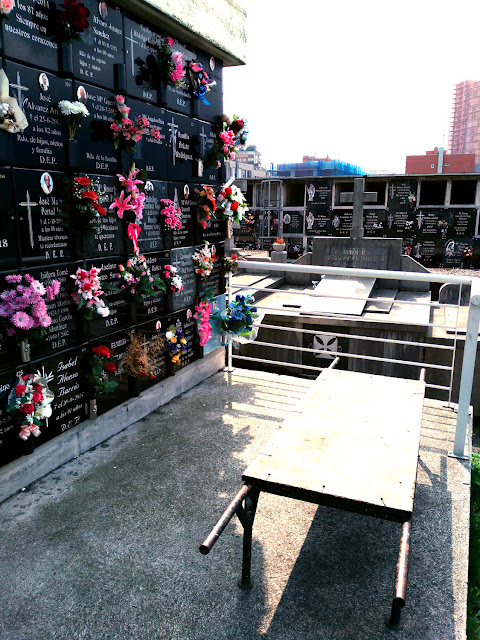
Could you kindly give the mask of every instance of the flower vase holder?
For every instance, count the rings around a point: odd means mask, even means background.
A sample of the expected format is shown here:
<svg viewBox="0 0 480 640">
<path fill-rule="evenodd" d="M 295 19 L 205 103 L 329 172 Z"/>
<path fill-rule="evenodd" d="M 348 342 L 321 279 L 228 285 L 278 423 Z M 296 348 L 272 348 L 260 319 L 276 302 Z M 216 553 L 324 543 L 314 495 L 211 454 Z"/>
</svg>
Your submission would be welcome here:
<svg viewBox="0 0 480 640">
<path fill-rule="evenodd" d="M 75 230 L 72 234 L 73 250 L 73 254 L 75 258 L 80 259 L 84 259 L 85 255 L 84 242 L 84 237 L 81 231 Z"/>
<path fill-rule="evenodd" d="M 73 76 L 74 69 L 73 60 L 73 48 L 72 43 L 68 42 L 62 42 L 58 49 L 59 53 L 59 68 L 64 75 Z"/>
<path fill-rule="evenodd" d="M 26 439 L 28 440 L 21 440 L 20 448 L 22 456 L 23 455 L 31 455 L 34 453 L 35 449 L 34 441 L 34 437 L 35 436 L 31 435 Z"/>
<path fill-rule="evenodd" d="M 130 397 L 138 397 L 140 394 L 141 390 L 140 385 L 140 381 L 138 377 L 129 376 L 128 379 L 128 392 Z"/>
<path fill-rule="evenodd" d="M 158 100 L 158 105 L 162 107 L 166 107 L 167 105 L 167 84 L 163 81 L 159 83 L 159 87 L 157 92 Z"/>
<path fill-rule="evenodd" d="M 5 131 L 0 131 L 0 164 L 9 163 L 11 162 L 12 154 L 12 143 L 13 135 Z"/>
<path fill-rule="evenodd" d="M 116 92 L 126 92 L 127 87 L 126 86 L 126 71 L 125 64 L 121 63 L 117 63 L 113 65 L 114 67 L 114 78 L 115 88 Z"/>
<path fill-rule="evenodd" d="M 200 113 L 200 100 L 194 96 L 193 95 L 191 100 L 192 108 L 192 117 L 199 117 Z"/>
<path fill-rule="evenodd" d="M 98 411 L 97 400 L 96 398 L 89 400 L 88 407 L 88 411 L 89 419 L 92 420 L 96 419 L 98 415 Z"/>
<path fill-rule="evenodd" d="M 136 325 L 137 321 L 137 303 L 135 302 L 131 302 L 127 303 L 127 320 L 130 326 Z"/>
<path fill-rule="evenodd" d="M 272 244 L 272 249 L 275 251 L 284 251 L 286 245 L 284 244 Z"/>
<path fill-rule="evenodd" d="M 78 168 L 80 163 L 79 158 L 79 154 L 78 139 L 68 139 L 68 144 L 67 148 L 68 152 L 68 162 L 70 168 Z"/>
<path fill-rule="evenodd" d="M 172 362 L 170 357 L 168 360 L 168 370 L 167 372 L 169 376 L 174 376 L 176 372 L 178 365 Z"/>
<path fill-rule="evenodd" d="M 21 341 L 20 344 L 21 361 L 24 363 L 30 362 L 31 356 L 30 344 L 29 343 L 27 339 Z"/>
<path fill-rule="evenodd" d="M 91 321 L 87 320 L 82 313 L 78 318 L 78 323 L 77 327 L 78 329 L 78 334 L 80 338 L 80 342 L 86 342 L 90 340 L 91 336 Z"/>
</svg>

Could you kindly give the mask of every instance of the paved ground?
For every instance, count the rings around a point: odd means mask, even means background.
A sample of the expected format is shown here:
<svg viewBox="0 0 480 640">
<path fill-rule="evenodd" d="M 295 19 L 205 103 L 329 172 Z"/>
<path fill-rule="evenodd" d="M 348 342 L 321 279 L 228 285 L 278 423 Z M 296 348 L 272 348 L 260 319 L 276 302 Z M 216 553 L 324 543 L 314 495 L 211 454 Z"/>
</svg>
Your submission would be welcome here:
<svg viewBox="0 0 480 640">
<path fill-rule="evenodd" d="M 237 589 L 241 558 L 241 525 L 232 522 L 209 556 L 200 555 L 198 546 L 239 486 L 242 471 L 304 394 L 310 383 L 293 378 L 239 370 L 230 375 L 219 373 L 94 450 L 84 454 L 0 505 L 0 640 L 248 640 L 261 637 L 270 640 L 374 640 L 378 638 L 433 640 L 464 639 L 469 481 L 468 465 L 445 456 L 452 440 L 453 415 L 436 401 L 428 401 L 425 409 L 412 540 L 408 598 L 402 630 L 395 634 L 383 622 L 390 608 L 400 525 L 262 494 L 254 529 L 253 567 L 254 587 L 249 593 Z"/>
</svg>

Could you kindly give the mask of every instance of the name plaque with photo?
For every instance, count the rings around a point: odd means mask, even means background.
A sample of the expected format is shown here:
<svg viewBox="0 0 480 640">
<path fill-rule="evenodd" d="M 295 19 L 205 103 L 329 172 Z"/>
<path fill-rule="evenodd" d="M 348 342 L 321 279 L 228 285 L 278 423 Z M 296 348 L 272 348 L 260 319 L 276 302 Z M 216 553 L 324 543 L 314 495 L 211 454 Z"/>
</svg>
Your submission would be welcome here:
<svg viewBox="0 0 480 640">
<path fill-rule="evenodd" d="M 17 223 L 13 203 L 13 196 L 11 172 L 10 168 L 0 168 L 0 191 L 2 195 L 2 206 L 0 210 L 0 270 L 19 267 L 19 258 L 17 246 Z"/>
<path fill-rule="evenodd" d="M 27 169 L 13 169 L 14 197 L 15 208 L 18 221 L 21 261 L 22 265 L 30 265 L 57 262 L 63 262 L 72 256 L 67 229 L 62 225 L 63 221 L 59 213 L 60 197 L 63 175 L 58 172 Z"/>
<path fill-rule="evenodd" d="M 145 184 L 145 197 L 143 213 L 143 218 L 140 224 L 142 230 L 139 235 L 138 242 L 140 252 L 145 253 L 153 251 L 160 251 L 166 249 L 166 239 L 168 231 L 159 219 L 159 212 L 161 208 L 160 200 L 168 198 L 167 187 L 167 183 L 163 181 L 152 180 L 148 179 Z"/>
<path fill-rule="evenodd" d="M 116 66 L 124 63 L 123 45 L 123 18 L 121 12 L 106 2 L 99 2 L 95 0 L 82 0 L 90 11 L 89 24 L 89 29 L 82 34 L 82 40 L 73 41 L 74 76 L 79 80 L 113 90 L 117 89 L 116 76 Z"/>
<path fill-rule="evenodd" d="M 171 324 L 182 330 L 186 341 L 186 352 L 181 354 L 180 362 L 175 368 L 180 369 L 190 364 L 194 361 L 198 359 L 199 353 L 197 329 L 196 321 L 193 317 L 195 311 L 193 303 L 189 307 L 171 315 L 166 318 L 167 329 Z"/>
<path fill-rule="evenodd" d="M 84 254 L 86 258 L 93 258 L 119 254 L 125 250 L 124 243 L 124 235 L 122 221 L 119 219 L 115 209 L 110 209 L 110 206 L 121 190 L 116 179 L 112 177 L 99 175 L 94 175 L 90 174 L 89 177 L 93 180 L 98 180 L 99 190 L 101 194 L 102 205 L 108 215 L 104 216 L 99 216 L 98 229 L 96 232 L 90 231 L 84 235 Z"/>
<path fill-rule="evenodd" d="M 222 258 L 224 257 L 224 243 L 219 243 L 210 245 L 211 252 L 216 256 L 216 262 L 214 262 L 211 273 L 207 279 L 198 279 L 198 284 L 197 288 L 199 294 L 204 293 L 204 294 L 217 296 L 225 292 L 225 278 L 223 270 Z"/>
<path fill-rule="evenodd" d="M 30 68 L 8 61 L 4 61 L 4 69 L 9 79 L 11 95 L 16 98 L 24 113 L 29 125 L 24 131 L 13 134 L 14 140 L 12 147 L 12 157 L 14 165 L 51 168 L 65 168 L 65 147 L 66 133 L 59 120 L 58 101 L 66 99 L 71 101 L 72 93 L 72 80 L 58 77 L 49 72 Z"/>
<path fill-rule="evenodd" d="M 168 313 L 167 304 L 168 296 L 172 294 L 166 281 L 167 288 L 166 295 L 162 292 L 155 296 L 144 298 L 142 302 L 137 302 L 137 323 L 143 323 L 157 318 Z M 170 263 L 170 251 L 162 251 L 144 255 L 149 269 L 153 277 L 163 277 L 163 266 Z"/>
<path fill-rule="evenodd" d="M 201 63 L 205 71 L 208 75 L 215 83 L 206 94 L 203 101 L 193 97 L 196 102 L 194 105 L 194 110 L 198 115 L 200 119 L 216 123 L 223 112 L 223 66 L 221 60 L 200 50 L 197 55 L 197 62 Z"/>
<path fill-rule="evenodd" d="M 128 328 L 131 324 L 128 312 L 128 308 L 123 291 L 112 291 L 106 290 L 105 294 L 108 301 L 108 306 L 110 310 L 110 314 L 104 318 L 94 312 L 93 319 L 88 321 L 91 334 L 92 337 L 99 337 L 117 330 Z M 86 269 L 90 269 L 93 266 L 101 270 L 99 277 L 100 281 L 109 283 L 114 285 L 118 285 L 118 278 L 115 277 L 118 272 L 118 265 L 122 263 L 123 259 L 119 256 L 112 256 L 103 260 L 91 260 L 86 263 Z"/>
<path fill-rule="evenodd" d="M 304 229 L 304 215 L 303 211 L 283 211 L 283 234 L 287 235 L 295 235 L 302 234 Z"/>
<path fill-rule="evenodd" d="M 171 263 L 178 271 L 178 275 L 182 278 L 183 286 L 182 291 L 173 293 L 172 302 L 172 307 L 174 311 L 195 304 L 197 292 L 197 278 L 192 260 L 192 256 L 196 249 L 195 247 L 188 247 L 184 248 L 176 248 L 171 250 Z"/>
<path fill-rule="evenodd" d="M 197 243 L 197 204 L 195 191 L 196 185 L 185 183 L 169 183 L 169 199 L 174 202 L 175 207 L 180 207 L 181 211 L 181 218 L 182 226 L 180 230 L 173 230 L 173 248 L 184 247 L 189 247 Z"/>
<path fill-rule="evenodd" d="M 15 5 L 8 18 L 0 21 L 3 38 L 3 51 L 5 56 L 54 71 L 58 71 L 58 45 L 54 39 L 57 8 L 55 2 L 47 0 L 15 0 Z M 11 83 L 15 81 L 10 78 Z"/>
</svg>

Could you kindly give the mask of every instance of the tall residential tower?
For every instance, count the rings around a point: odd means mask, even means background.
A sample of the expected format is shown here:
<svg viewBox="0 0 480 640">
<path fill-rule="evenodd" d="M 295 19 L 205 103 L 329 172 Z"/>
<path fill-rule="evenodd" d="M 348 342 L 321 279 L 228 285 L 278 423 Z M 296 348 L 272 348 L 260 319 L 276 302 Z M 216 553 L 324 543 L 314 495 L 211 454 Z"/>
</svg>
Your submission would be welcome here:
<svg viewBox="0 0 480 640">
<path fill-rule="evenodd" d="M 480 165 L 480 81 L 464 81 L 455 85 L 449 140 L 449 154 L 475 153 L 475 164 Z"/>
</svg>

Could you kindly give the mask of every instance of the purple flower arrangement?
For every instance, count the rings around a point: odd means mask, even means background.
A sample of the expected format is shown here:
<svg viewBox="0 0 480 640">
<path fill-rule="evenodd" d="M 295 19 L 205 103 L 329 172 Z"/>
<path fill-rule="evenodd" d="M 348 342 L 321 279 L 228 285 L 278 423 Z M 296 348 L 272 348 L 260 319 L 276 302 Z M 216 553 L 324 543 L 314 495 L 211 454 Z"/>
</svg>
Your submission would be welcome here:
<svg viewBox="0 0 480 640">
<path fill-rule="evenodd" d="M 6 327 L 7 335 L 16 337 L 18 342 L 24 340 L 28 337 L 39 338 L 45 333 L 45 329 L 50 326 L 52 320 L 47 311 L 46 301 L 51 301 L 57 296 L 60 290 L 60 283 L 56 279 L 46 286 L 28 274 L 22 275 L 6 275 L 5 280 L 6 284 L 12 286 L 0 292 L 0 320 Z"/>
</svg>

